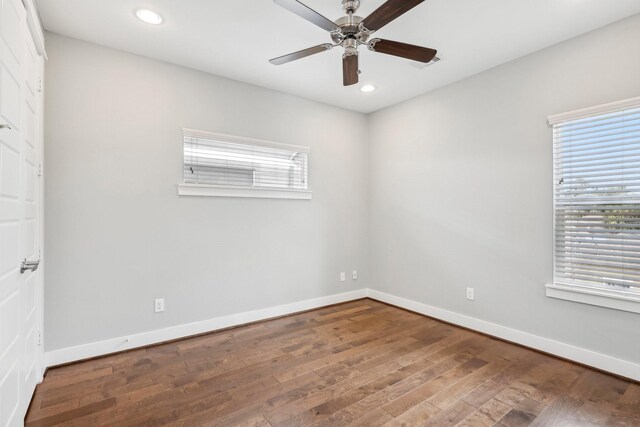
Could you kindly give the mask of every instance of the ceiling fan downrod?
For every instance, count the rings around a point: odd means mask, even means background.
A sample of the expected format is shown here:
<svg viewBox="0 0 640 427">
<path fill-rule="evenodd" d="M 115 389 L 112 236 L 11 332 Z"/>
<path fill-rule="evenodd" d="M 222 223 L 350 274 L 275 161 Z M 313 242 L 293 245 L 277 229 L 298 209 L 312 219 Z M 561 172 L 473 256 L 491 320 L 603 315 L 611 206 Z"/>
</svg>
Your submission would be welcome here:
<svg viewBox="0 0 640 427">
<path fill-rule="evenodd" d="M 352 14 L 356 13 L 360 6 L 360 0 L 343 0 L 342 3 L 343 10 L 348 14 Z"/>
<path fill-rule="evenodd" d="M 363 32 L 362 22 L 365 20 L 362 17 L 355 15 L 360 6 L 360 0 L 342 0 L 342 7 L 347 16 L 342 17 L 334 22 L 337 27 L 334 31 L 330 32 L 332 40 L 336 45 L 341 45 L 349 55 L 357 54 L 357 47 L 362 44 L 366 44 L 368 38 L 370 34 L 369 32 Z"/>
</svg>

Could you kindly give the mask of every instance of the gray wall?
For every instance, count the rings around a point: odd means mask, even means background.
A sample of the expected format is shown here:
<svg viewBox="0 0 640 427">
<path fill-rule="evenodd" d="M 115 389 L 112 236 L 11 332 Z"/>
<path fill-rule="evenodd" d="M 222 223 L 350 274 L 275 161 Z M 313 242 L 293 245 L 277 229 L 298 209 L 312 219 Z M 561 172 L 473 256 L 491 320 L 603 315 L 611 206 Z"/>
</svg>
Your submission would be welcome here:
<svg viewBox="0 0 640 427">
<path fill-rule="evenodd" d="M 46 72 L 46 284 L 45 309 L 46 349 L 49 350 L 367 287 L 369 280 L 367 257 L 368 203 L 368 135 L 367 116 L 48 33 L 46 37 L 49 59 Z M 310 146 L 310 179 L 313 201 L 201 198 L 178 198 L 176 186 L 182 178 L 182 145 L 181 128 L 185 127 Z M 359 270 L 359 281 L 339 282 L 339 271 Z M 166 298 L 166 313 L 154 314 L 153 299 Z"/>
<path fill-rule="evenodd" d="M 638 315 L 547 298 L 543 286 L 552 280 L 552 225 L 551 132 L 545 123 L 548 115 L 640 95 L 640 19 L 639 15 L 382 111 L 370 117 L 47 33 L 46 174 L 46 346 L 49 350 L 367 287 L 640 363 Z M 175 185 L 181 180 L 181 127 L 187 127 L 312 146 L 311 181 L 315 196 L 312 202 L 250 199 L 178 198 Z M 358 268 L 361 280 L 339 283 L 338 273 Z M 152 309 L 153 298 L 166 297 L 167 312 L 156 316 Z M 476 288 L 476 302 L 465 301 L 465 287 Z"/>
<path fill-rule="evenodd" d="M 399 296 L 640 363 L 640 316 L 634 314 L 547 298 L 544 285 L 552 280 L 552 134 L 546 123 L 547 115 L 640 96 L 640 14 L 628 19 L 374 114 L 370 117 L 371 147 L 371 257 L 373 288 Z M 476 302 L 465 301 L 465 290 L 468 286 L 476 289 Z"/>
</svg>

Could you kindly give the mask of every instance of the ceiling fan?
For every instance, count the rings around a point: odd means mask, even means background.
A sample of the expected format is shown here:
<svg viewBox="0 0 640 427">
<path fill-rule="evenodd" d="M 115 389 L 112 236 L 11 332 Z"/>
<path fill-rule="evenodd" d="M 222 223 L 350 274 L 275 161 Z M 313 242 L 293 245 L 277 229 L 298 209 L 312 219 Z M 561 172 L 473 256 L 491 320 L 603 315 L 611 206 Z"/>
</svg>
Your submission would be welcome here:
<svg viewBox="0 0 640 427">
<path fill-rule="evenodd" d="M 323 44 L 269 60 L 273 65 L 280 65 L 319 53 L 327 51 L 335 47 L 340 46 L 344 48 L 343 61 L 343 82 L 344 86 L 356 85 L 359 81 L 358 48 L 365 44 L 369 50 L 425 63 L 431 62 L 436 56 L 438 50 L 377 38 L 369 39 L 372 34 L 397 18 L 420 4 L 426 0 L 389 0 L 371 14 L 365 18 L 355 15 L 360 5 L 360 0 L 342 0 L 342 6 L 347 16 L 340 18 L 334 22 L 325 17 L 297 0 L 274 0 L 275 3 L 329 32 L 333 43 Z"/>
</svg>

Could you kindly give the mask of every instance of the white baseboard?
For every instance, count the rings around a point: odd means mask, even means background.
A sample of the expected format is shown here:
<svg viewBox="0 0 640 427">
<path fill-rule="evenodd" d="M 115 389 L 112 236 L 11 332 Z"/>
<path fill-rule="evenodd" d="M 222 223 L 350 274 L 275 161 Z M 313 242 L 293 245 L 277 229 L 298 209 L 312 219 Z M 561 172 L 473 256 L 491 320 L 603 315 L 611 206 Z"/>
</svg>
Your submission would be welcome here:
<svg viewBox="0 0 640 427">
<path fill-rule="evenodd" d="M 368 296 L 373 299 L 406 309 L 499 338 L 592 367 L 638 381 L 640 381 L 640 364 L 620 359 L 575 346 L 482 320 L 392 295 L 369 289 Z"/>
<path fill-rule="evenodd" d="M 323 297 L 247 312 L 224 316 L 207 320 L 151 331 L 45 352 L 45 362 L 48 367 L 150 345 L 254 322 L 367 297 L 496 337 L 631 379 L 640 381 L 640 364 L 620 359 L 550 339 L 425 304 L 370 289 L 363 289 L 355 291 Z"/>
<path fill-rule="evenodd" d="M 205 320 L 126 336 L 119 337 L 91 343 L 45 352 L 45 362 L 47 367 L 54 366 L 113 353 L 186 337 L 218 330 L 308 310 L 359 299 L 367 297 L 368 292 L 367 288 L 355 291 L 338 294 L 282 305 Z"/>
</svg>

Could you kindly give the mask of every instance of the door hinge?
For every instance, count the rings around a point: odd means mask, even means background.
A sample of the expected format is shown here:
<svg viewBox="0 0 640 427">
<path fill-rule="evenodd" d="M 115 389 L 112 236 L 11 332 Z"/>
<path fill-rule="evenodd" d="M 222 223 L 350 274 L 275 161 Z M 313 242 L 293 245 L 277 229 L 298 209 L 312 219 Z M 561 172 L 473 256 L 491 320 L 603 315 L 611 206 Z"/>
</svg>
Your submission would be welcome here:
<svg viewBox="0 0 640 427">
<path fill-rule="evenodd" d="M 42 163 L 39 163 L 38 165 L 37 176 L 40 177 L 42 176 L 43 170 Z"/>
<path fill-rule="evenodd" d="M 43 82 L 42 78 L 39 78 L 38 81 L 38 86 L 37 91 L 39 92 L 43 92 Z"/>
<path fill-rule="evenodd" d="M 36 344 L 37 346 L 41 346 L 42 344 L 42 335 L 40 331 L 39 330 L 36 334 Z"/>
</svg>

